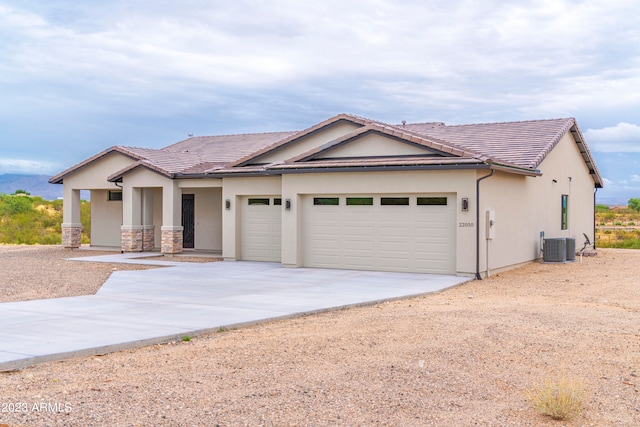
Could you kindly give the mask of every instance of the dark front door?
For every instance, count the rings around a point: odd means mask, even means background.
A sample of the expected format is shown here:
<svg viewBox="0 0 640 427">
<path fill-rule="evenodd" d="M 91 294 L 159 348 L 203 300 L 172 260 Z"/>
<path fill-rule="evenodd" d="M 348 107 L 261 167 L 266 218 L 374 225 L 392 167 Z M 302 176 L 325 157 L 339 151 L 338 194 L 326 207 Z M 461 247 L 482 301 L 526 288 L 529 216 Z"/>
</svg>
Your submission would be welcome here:
<svg viewBox="0 0 640 427">
<path fill-rule="evenodd" d="M 183 248 L 194 248 L 195 232 L 195 207 L 194 194 L 182 194 L 182 225 L 184 229 L 183 232 Z"/>
</svg>

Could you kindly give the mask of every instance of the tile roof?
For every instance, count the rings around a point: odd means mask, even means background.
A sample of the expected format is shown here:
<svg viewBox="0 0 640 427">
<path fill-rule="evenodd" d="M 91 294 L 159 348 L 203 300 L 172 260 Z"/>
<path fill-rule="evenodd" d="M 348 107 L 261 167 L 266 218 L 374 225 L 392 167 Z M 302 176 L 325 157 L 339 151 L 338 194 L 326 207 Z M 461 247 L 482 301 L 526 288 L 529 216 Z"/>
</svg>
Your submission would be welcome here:
<svg viewBox="0 0 640 427">
<path fill-rule="evenodd" d="M 77 164 L 50 178 L 49 183 L 63 183 L 64 177 L 83 167 L 88 165 L 110 153 L 116 152 L 131 158 L 137 162 L 113 174 L 110 178 L 121 177 L 127 172 L 141 166 L 149 168 L 169 177 L 173 177 L 178 174 L 203 174 L 207 170 L 217 167 L 221 167 L 232 161 L 263 148 L 296 133 L 297 132 L 271 132 L 266 133 L 208 136 L 192 137 L 160 149 L 156 149 L 122 146 L 113 146 Z"/>
<path fill-rule="evenodd" d="M 486 155 L 491 158 L 493 162 L 509 164 L 529 169 L 535 169 L 562 137 L 575 123 L 575 119 L 569 118 L 567 119 L 558 119 L 462 125 L 446 126 L 425 126 L 421 124 L 407 124 L 406 128 L 420 134 L 438 138 Z"/>
<path fill-rule="evenodd" d="M 204 160 L 227 164 L 257 151 L 263 148 L 297 133 L 297 131 L 289 132 L 278 132 L 247 134 L 224 135 L 216 136 L 203 136 L 193 137 L 176 143 L 163 148 L 162 151 L 174 153 L 197 153 Z"/>
<path fill-rule="evenodd" d="M 567 132 L 571 131 L 597 185 L 602 187 L 602 179 L 574 119 L 570 118 L 447 126 L 438 122 L 393 125 L 348 114 L 340 114 L 301 131 L 192 137 L 160 149 L 118 146 L 112 147 L 51 178 L 51 183 L 62 183 L 65 176 L 111 152 L 118 152 L 137 161 L 108 178 L 114 182 L 136 167 L 145 167 L 171 178 L 209 174 L 264 173 L 297 169 L 330 168 L 340 167 L 344 168 L 396 166 L 420 166 L 431 167 L 439 164 L 450 167 L 458 165 L 494 165 L 533 174 L 546 156 Z M 440 153 L 442 157 L 409 156 L 394 158 L 322 159 L 322 153 L 367 133 L 375 132 L 404 140 L 412 144 Z M 293 144 L 300 139 L 341 121 L 346 121 L 356 124 L 358 128 L 343 136 L 286 161 L 268 165 L 258 165 L 260 158 Z"/>
</svg>

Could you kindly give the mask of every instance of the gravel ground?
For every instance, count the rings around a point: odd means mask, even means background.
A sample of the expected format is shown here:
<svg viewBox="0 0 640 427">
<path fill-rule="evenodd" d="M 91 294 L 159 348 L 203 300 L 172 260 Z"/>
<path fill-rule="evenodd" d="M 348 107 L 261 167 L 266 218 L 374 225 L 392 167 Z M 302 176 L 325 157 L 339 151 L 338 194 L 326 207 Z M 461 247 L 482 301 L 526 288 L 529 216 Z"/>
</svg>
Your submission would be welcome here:
<svg viewBox="0 0 640 427">
<path fill-rule="evenodd" d="M 0 375 L 0 422 L 13 426 L 326 426 L 640 426 L 640 251 L 599 250 L 599 255 L 572 264 L 533 264 L 428 296 L 308 316 L 194 338 L 187 342 L 178 342 L 104 355 L 50 363 Z M 62 258 L 79 254 L 56 247 L 0 247 L 0 291 L 4 301 L 22 299 L 93 293 L 113 268 L 127 268 L 66 261 Z M 565 375 L 580 378 L 589 388 L 583 412 L 572 421 L 554 421 L 535 412 L 524 395 L 536 384 Z"/>
</svg>

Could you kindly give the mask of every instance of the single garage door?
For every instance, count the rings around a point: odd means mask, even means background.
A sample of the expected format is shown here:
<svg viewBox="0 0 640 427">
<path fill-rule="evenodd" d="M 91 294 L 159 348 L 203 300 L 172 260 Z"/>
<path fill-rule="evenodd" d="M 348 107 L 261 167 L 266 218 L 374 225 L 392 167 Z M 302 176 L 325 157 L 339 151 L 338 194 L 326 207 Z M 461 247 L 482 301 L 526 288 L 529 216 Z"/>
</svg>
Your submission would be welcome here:
<svg viewBox="0 0 640 427">
<path fill-rule="evenodd" d="M 256 196 L 241 198 L 241 259 L 251 261 L 267 261 L 280 262 L 281 258 L 281 217 L 282 213 L 281 198 L 277 197 Z"/>
<path fill-rule="evenodd" d="M 310 267 L 451 274 L 456 273 L 455 254 L 455 196 L 450 194 L 426 194 L 422 195 L 374 195 L 306 196 L 304 202 L 304 265 Z"/>
</svg>

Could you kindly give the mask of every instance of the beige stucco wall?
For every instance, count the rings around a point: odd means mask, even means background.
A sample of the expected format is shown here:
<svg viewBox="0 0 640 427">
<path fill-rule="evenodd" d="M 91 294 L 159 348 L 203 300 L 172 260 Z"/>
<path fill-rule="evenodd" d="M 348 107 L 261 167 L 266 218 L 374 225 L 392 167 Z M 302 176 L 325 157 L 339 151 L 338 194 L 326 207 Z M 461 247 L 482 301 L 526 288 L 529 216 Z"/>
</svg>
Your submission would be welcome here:
<svg viewBox="0 0 640 427">
<path fill-rule="evenodd" d="M 584 241 L 583 232 L 593 239 L 594 191 L 594 183 L 571 135 L 567 133 L 541 164 L 539 168 L 543 175 L 538 177 L 526 177 L 497 172 L 493 176 L 481 182 L 480 249 L 480 271 L 487 272 L 487 251 L 489 269 L 500 269 L 540 258 L 540 231 L 548 238 L 571 237 L 576 239 L 576 245 L 579 249 Z M 564 193 L 569 196 L 569 230 L 561 230 L 561 197 Z M 485 214 L 489 210 L 495 211 L 495 238 L 487 242 Z M 479 172 L 478 177 L 487 173 Z"/>
<path fill-rule="evenodd" d="M 222 188 L 218 187 L 214 188 L 190 188 L 186 187 L 182 189 L 182 194 L 194 194 L 195 216 L 195 240 L 194 245 L 195 249 L 221 251 L 222 249 Z"/>
<path fill-rule="evenodd" d="M 91 190 L 91 246 L 121 247 L 122 208 L 122 201 L 108 201 L 108 190 Z"/>
<path fill-rule="evenodd" d="M 283 161 L 295 157 L 312 149 L 349 133 L 361 126 L 348 122 L 338 122 L 319 132 L 311 134 L 301 138 L 289 146 L 267 155 L 261 158 L 257 159 L 257 163 L 270 163 Z"/>
<path fill-rule="evenodd" d="M 320 157 L 327 158 L 358 157 L 381 156 L 414 155 L 420 155 L 429 154 L 425 148 L 398 141 L 386 136 L 374 133 L 370 133 L 349 143 L 327 151 Z"/>
<path fill-rule="evenodd" d="M 63 183 L 64 191 L 63 214 L 63 223 L 80 223 L 79 196 L 79 190 L 118 189 L 113 183 L 107 181 L 108 177 L 115 172 L 124 168 L 134 162 L 134 160 L 117 152 L 113 152 L 108 154 L 86 166 L 64 177 Z"/>
<path fill-rule="evenodd" d="M 225 260 L 236 260 L 240 259 L 240 247 L 241 205 L 240 198 L 244 196 L 277 196 L 281 194 L 282 188 L 282 180 L 280 176 L 265 176 L 263 177 L 223 178 L 222 199 L 222 238 L 223 256 Z M 225 209 L 225 203 L 228 199 L 231 205 L 230 209 Z"/>
</svg>

